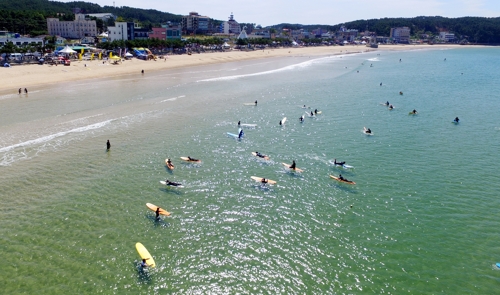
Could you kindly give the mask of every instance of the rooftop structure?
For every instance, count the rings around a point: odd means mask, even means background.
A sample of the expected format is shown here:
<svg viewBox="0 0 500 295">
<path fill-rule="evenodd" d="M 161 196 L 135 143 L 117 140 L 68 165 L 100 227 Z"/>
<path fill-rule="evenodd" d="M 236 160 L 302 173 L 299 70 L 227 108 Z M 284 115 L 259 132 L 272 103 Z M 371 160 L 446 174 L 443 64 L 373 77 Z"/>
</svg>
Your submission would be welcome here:
<svg viewBox="0 0 500 295">
<path fill-rule="evenodd" d="M 241 33 L 241 29 L 239 24 L 234 18 L 233 14 L 231 13 L 229 20 L 223 23 L 223 33 L 226 34 L 239 34 Z"/>
</svg>

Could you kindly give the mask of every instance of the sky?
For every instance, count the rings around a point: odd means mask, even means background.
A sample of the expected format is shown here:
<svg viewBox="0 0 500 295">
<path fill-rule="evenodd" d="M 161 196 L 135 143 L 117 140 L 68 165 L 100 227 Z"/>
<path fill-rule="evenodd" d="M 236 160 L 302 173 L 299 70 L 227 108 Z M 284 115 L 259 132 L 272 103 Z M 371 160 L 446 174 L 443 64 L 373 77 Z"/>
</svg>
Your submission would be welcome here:
<svg viewBox="0 0 500 295">
<path fill-rule="evenodd" d="M 500 0 L 334 0 L 296 1 L 274 0 L 265 1 L 231 0 L 201 0 L 179 1 L 153 0 L 84 0 L 88 2 L 95 3 L 101 6 L 126 6 L 145 9 L 152 9 L 175 14 L 185 15 L 193 11 L 217 20 L 227 20 L 232 12 L 235 20 L 240 23 L 254 23 L 263 27 L 283 23 L 295 23 L 307 25 L 319 24 L 324 25 L 334 25 L 355 20 L 391 17 L 442 16 L 451 18 L 467 16 L 494 17 L 500 17 Z M 71 0 L 58 0 L 62 2 L 71 2 Z"/>
</svg>

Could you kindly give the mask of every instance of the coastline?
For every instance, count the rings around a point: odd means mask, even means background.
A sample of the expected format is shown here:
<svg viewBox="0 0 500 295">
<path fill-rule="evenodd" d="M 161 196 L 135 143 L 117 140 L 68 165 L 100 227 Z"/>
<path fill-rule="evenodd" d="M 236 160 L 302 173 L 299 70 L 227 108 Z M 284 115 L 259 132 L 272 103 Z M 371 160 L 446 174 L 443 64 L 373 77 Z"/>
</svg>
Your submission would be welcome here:
<svg viewBox="0 0 500 295">
<path fill-rule="evenodd" d="M 328 46 L 312 47 L 282 48 L 248 51 L 234 51 L 207 53 L 188 55 L 169 55 L 166 59 L 146 61 L 136 59 L 126 60 L 117 65 L 97 60 L 91 61 L 73 61 L 70 66 L 58 65 L 30 65 L 16 66 L 0 69 L 3 73 L 3 81 L 0 85 L 0 94 L 16 94 L 19 88 L 26 88 L 30 91 L 48 84 L 66 83 L 81 80 L 95 79 L 134 74 L 140 75 L 143 69 L 145 74 L 152 71 L 160 71 L 178 68 L 239 61 L 291 56 L 295 57 L 336 55 L 374 51 L 388 51 L 434 49 L 443 49 L 473 47 L 469 45 L 383 45 L 376 49 L 367 47 L 363 45 L 350 45 L 348 46 Z"/>
</svg>

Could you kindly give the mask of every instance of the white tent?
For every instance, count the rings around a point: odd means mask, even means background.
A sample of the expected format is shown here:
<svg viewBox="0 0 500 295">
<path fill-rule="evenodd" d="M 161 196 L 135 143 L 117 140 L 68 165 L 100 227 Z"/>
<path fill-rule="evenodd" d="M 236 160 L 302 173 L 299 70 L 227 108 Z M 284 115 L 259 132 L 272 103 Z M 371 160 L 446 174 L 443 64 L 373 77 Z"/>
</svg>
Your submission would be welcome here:
<svg viewBox="0 0 500 295">
<path fill-rule="evenodd" d="M 72 49 L 68 46 L 65 47 L 65 48 L 59 51 L 59 53 L 71 54 L 72 53 L 77 53 L 76 51 Z"/>
<path fill-rule="evenodd" d="M 132 54 L 128 52 L 125 54 L 125 57 L 133 57 L 133 54 Z"/>
<path fill-rule="evenodd" d="M 221 46 L 225 49 L 231 48 L 230 47 L 230 45 L 226 43 L 228 42 L 223 42 L 225 43 Z"/>
</svg>

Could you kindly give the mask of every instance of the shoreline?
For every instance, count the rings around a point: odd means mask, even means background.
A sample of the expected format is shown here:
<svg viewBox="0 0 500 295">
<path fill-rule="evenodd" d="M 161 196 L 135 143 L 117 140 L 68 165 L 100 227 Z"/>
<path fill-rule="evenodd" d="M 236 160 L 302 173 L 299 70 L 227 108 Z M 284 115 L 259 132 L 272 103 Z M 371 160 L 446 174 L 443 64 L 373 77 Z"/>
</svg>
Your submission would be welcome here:
<svg viewBox="0 0 500 295">
<path fill-rule="evenodd" d="M 27 88 L 29 92 L 46 85 L 72 82 L 80 80 L 87 80 L 128 75 L 136 73 L 140 76 L 143 69 L 145 74 L 152 71 L 161 71 L 183 67 L 189 67 L 241 61 L 291 56 L 296 57 L 319 56 L 339 55 L 353 53 L 380 51 L 399 51 L 429 49 L 445 49 L 475 47 L 479 46 L 466 45 L 382 45 L 377 48 L 372 48 L 361 45 L 351 45 L 347 46 L 326 46 L 312 47 L 278 48 L 250 51 L 236 51 L 205 53 L 189 55 L 170 55 L 163 59 L 146 61 L 137 59 L 125 60 L 116 66 L 106 61 L 73 61 L 70 66 L 58 65 L 31 65 L 13 66 L 9 68 L 2 68 L 4 78 L 0 86 L 0 95 L 16 94 L 19 88 Z"/>
</svg>

